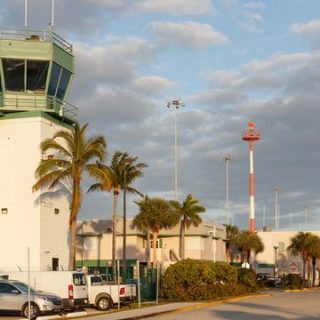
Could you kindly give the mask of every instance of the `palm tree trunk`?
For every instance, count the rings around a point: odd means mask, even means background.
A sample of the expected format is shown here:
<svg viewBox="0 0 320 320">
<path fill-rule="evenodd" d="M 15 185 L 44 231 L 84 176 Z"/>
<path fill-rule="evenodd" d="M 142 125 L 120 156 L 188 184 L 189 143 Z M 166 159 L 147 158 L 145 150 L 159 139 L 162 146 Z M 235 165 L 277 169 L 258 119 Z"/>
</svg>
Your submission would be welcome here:
<svg viewBox="0 0 320 320">
<path fill-rule="evenodd" d="M 112 269 L 113 281 L 116 281 L 117 277 L 117 273 L 116 268 L 117 270 L 116 257 L 116 230 L 118 218 L 118 194 L 119 194 L 118 190 L 114 190 L 113 203 L 113 219 L 112 238 Z"/>
<path fill-rule="evenodd" d="M 180 229 L 181 227 L 180 234 L 180 257 L 181 259 L 185 259 L 185 220 L 183 220 L 185 219 L 181 220 L 181 225 Z"/>
<path fill-rule="evenodd" d="M 312 258 L 312 286 L 315 287 L 316 273 L 316 258 Z"/>
<path fill-rule="evenodd" d="M 70 237 L 71 235 L 70 244 L 69 263 L 69 270 L 71 271 L 75 270 L 75 265 L 76 247 L 76 241 L 77 223 L 77 219 L 73 218 L 71 222 L 70 231 Z"/>
<path fill-rule="evenodd" d="M 78 213 L 80 209 L 81 197 L 80 178 L 76 179 L 74 179 L 73 184 L 73 190 L 71 206 L 70 205 L 71 210 L 69 218 L 70 239 L 69 263 L 69 269 L 70 271 L 75 270 L 76 249 L 76 245 L 77 223 L 77 219 Z"/>
<path fill-rule="evenodd" d="M 151 242 L 150 231 L 148 228 L 146 231 L 147 240 L 146 253 L 147 268 L 150 268 L 151 266 L 150 257 L 151 249 L 150 251 L 151 247 L 150 244 Z"/>
<path fill-rule="evenodd" d="M 156 248 L 158 236 L 159 230 L 159 228 L 155 227 L 153 230 L 153 241 L 152 245 L 153 251 L 153 268 L 155 268 L 157 264 L 157 246 Z"/>
<path fill-rule="evenodd" d="M 306 276 L 305 278 L 306 274 L 306 261 L 303 257 L 303 273 L 302 277 L 303 281 L 303 285 L 305 288 L 306 284 Z"/>
</svg>

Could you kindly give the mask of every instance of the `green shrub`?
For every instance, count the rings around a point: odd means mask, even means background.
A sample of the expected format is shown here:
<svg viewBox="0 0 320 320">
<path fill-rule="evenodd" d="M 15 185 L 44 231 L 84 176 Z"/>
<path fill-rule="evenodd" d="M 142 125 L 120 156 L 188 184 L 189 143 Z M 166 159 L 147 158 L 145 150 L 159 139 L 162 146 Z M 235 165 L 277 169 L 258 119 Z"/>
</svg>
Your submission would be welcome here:
<svg viewBox="0 0 320 320">
<path fill-rule="evenodd" d="M 287 274 L 283 279 L 284 282 L 287 289 L 293 290 L 296 289 L 302 289 L 303 287 L 303 282 L 302 277 L 298 274 Z"/>
<path fill-rule="evenodd" d="M 178 262 L 167 269 L 163 277 L 162 286 L 160 292 L 160 296 L 170 301 L 185 301 L 210 300 L 227 296 L 234 296 L 247 293 L 253 290 L 251 287 L 247 286 L 242 283 L 238 282 L 238 276 L 237 269 L 225 263 L 220 262 L 216 263 L 209 261 L 187 259 Z"/>
<path fill-rule="evenodd" d="M 256 290 L 257 286 L 256 273 L 252 270 L 244 268 L 239 268 L 238 271 L 238 281 L 244 285 L 250 289 L 248 290 Z"/>
</svg>

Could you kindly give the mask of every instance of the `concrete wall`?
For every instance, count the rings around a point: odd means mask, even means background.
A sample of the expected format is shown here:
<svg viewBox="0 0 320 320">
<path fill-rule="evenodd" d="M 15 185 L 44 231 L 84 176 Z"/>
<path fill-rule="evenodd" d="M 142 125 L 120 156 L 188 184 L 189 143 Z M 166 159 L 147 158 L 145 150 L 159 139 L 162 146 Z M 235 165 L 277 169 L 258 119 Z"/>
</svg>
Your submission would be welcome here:
<svg viewBox="0 0 320 320">
<path fill-rule="evenodd" d="M 260 253 L 257 257 L 257 262 L 261 265 L 270 265 L 269 268 L 265 268 L 261 267 L 260 270 L 261 271 L 272 273 L 275 271 L 273 269 L 276 262 L 277 268 L 277 272 L 280 276 L 281 274 L 296 273 L 302 273 L 302 260 L 300 256 L 293 256 L 288 253 L 286 249 L 290 244 L 290 239 L 296 235 L 299 231 L 270 231 L 266 232 L 258 232 L 258 234 L 261 238 L 264 244 L 265 248 L 264 252 Z M 313 234 L 320 236 L 320 231 L 309 231 Z M 275 246 L 279 248 L 276 251 L 274 248 Z"/>
<path fill-rule="evenodd" d="M 47 270 L 51 265 L 52 256 L 59 258 L 59 264 L 67 267 L 68 247 L 68 202 L 66 197 L 55 194 L 54 198 L 49 194 L 45 197 L 39 197 L 40 193 L 32 193 L 32 186 L 35 182 L 34 172 L 41 158 L 39 147 L 40 143 L 44 138 L 51 137 L 53 133 L 62 127 L 40 116 L 24 118 L 0 120 L 0 146 L 1 150 L 0 167 L 1 184 L 0 188 L 0 224 L 1 228 L 0 237 L 0 270 L 16 270 L 20 269 L 27 270 L 27 248 L 30 247 L 31 253 L 31 269 L 36 270 Z M 59 214 L 54 215 L 54 208 L 60 208 Z M 1 208 L 6 208 L 8 213 L 3 215 Z"/>
</svg>

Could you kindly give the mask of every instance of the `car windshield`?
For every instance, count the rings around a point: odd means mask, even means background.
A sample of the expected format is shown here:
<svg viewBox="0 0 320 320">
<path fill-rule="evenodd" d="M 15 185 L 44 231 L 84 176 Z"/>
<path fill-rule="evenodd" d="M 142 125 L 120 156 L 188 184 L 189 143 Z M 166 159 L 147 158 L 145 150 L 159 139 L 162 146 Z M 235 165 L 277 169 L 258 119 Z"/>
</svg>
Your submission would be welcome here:
<svg viewBox="0 0 320 320">
<path fill-rule="evenodd" d="M 28 285 L 25 284 L 21 282 L 13 282 L 12 284 L 17 288 L 23 292 L 23 293 L 27 293 L 28 291 Z M 35 288 L 34 290 L 31 286 L 30 289 L 30 291 L 33 292 L 35 292 Z"/>
</svg>

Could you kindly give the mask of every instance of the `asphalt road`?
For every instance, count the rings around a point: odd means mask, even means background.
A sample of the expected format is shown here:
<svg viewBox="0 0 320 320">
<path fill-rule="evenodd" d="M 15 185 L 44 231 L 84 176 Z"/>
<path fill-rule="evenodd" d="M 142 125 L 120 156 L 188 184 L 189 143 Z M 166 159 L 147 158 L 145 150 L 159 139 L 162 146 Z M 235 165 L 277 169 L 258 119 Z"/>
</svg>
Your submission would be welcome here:
<svg viewBox="0 0 320 320">
<path fill-rule="evenodd" d="M 282 320 L 286 319 L 295 320 L 305 320 L 320 319 L 320 287 L 319 289 L 302 292 L 285 292 L 278 290 L 269 291 L 270 296 L 257 297 L 253 296 L 230 302 L 225 302 L 217 304 L 181 303 L 165 304 L 152 307 L 125 311 L 113 313 L 100 313 L 95 316 L 93 310 L 88 320 L 113 320 L 127 319 L 171 320 L 260 320 Z M 4 315 L 0 314 L 0 320 L 14 320 L 21 319 L 21 317 Z M 173 311 L 162 315 L 161 312 L 170 310 L 181 309 L 185 310 Z M 154 316 L 146 316 L 146 314 L 159 312 Z"/>
<path fill-rule="evenodd" d="M 303 320 L 320 319 L 320 290 L 313 290 L 315 291 L 299 292 L 288 292 L 272 291 L 270 297 L 256 298 L 252 298 L 240 301 L 221 304 L 186 312 L 181 312 L 174 314 L 170 314 L 147 318 L 151 320 L 155 319 L 160 320 L 213 320 L 276 320 L 288 319 L 292 320 L 296 319 Z"/>
</svg>

